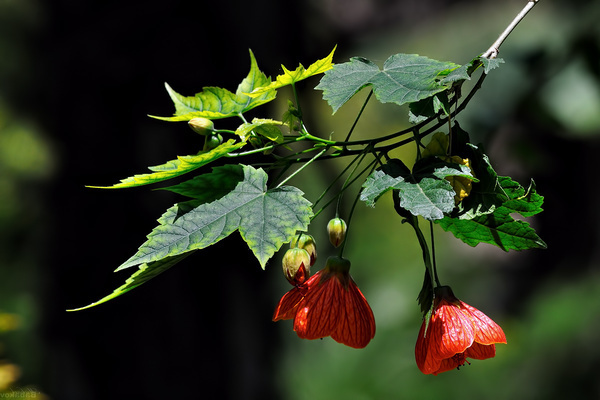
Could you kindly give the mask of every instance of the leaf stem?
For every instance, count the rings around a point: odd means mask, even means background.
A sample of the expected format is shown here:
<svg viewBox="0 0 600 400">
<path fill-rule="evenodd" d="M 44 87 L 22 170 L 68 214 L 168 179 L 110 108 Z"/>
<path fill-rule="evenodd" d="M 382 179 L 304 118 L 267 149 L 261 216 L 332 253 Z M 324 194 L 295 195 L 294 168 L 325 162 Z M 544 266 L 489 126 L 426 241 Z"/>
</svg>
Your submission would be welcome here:
<svg viewBox="0 0 600 400">
<path fill-rule="evenodd" d="M 513 20 L 506 28 L 497 39 L 490 47 L 487 51 L 482 54 L 482 58 L 483 57 L 490 59 L 496 58 L 499 52 L 499 48 L 512 31 L 518 24 L 526 15 L 540 0 L 529 0 L 525 6 Z"/>
<path fill-rule="evenodd" d="M 344 141 L 348 142 L 360 118 L 373 93 L 372 89 L 368 95 L 363 104 L 359 112 Z"/>
<path fill-rule="evenodd" d="M 412 219 L 406 219 L 415 231 L 418 241 L 422 250 L 422 254 L 425 267 L 429 273 L 431 280 L 432 287 L 441 286 L 437 277 L 437 273 L 435 270 L 427 242 L 419 226 L 418 221 L 418 217 L 412 215 Z"/>
<path fill-rule="evenodd" d="M 290 175 L 277 185 L 276 188 L 280 187 L 309 165 L 317 159 L 323 154 L 327 151 L 327 147 L 313 157 Z"/>
<path fill-rule="evenodd" d="M 439 279 L 437 272 L 437 267 L 435 253 L 434 227 L 433 222 L 434 221 L 429 221 L 430 227 L 430 231 L 431 251 L 432 267 L 434 275 L 434 279 L 437 285 L 438 286 L 442 286 Z"/>
</svg>

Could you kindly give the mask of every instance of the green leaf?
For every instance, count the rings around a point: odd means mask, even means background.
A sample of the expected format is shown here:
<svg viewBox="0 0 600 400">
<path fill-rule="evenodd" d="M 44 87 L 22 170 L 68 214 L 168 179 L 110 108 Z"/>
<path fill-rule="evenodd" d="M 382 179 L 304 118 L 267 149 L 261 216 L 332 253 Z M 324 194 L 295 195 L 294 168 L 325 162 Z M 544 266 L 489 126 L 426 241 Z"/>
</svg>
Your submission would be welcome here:
<svg viewBox="0 0 600 400">
<path fill-rule="evenodd" d="M 250 92 L 245 92 L 253 97 L 261 95 L 265 93 L 300 81 L 329 70 L 333 67 L 333 56 L 337 46 L 336 46 L 327 57 L 319 60 L 312 64 L 306 69 L 301 64 L 293 71 L 288 70 L 283 64 L 282 67 L 284 74 L 278 75 L 275 81 L 266 86 L 257 88 Z"/>
<path fill-rule="evenodd" d="M 447 180 L 443 179 L 424 178 L 417 183 L 411 183 L 405 182 L 400 187 L 400 207 L 404 208 L 416 216 L 421 215 L 426 219 L 431 221 L 443 218 L 445 213 L 449 213 L 453 210 L 455 205 L 454 200 L 455 193 L 451 185 Z"/>
<path fill-rule="evenodd" d="M 177 256 L 167 258 L 154 262 L 141 264 L 137 271 L 126 280 L 125 284 L 116 289 L 109 295 L 95 302 L 83 307 L 66 310 L 69 311 L 78 311 L 90 308 L 106 302 L 119 296 L 139 286 L 160 274 L 173 266 L 192 253 L 188 253 Z"/>
<path fill-rule="evenodd" d="M 505 207 L 499 207 L 492 213 L 479 216 L 469 220 L 447 217 L 436 222 L 446 231 L 452 232 L 454 236 L 473 247 L 480 243 L 487 243 L 495 245 L 506 251 L 511 250 L 522 250 L 536 248 L 546 248 L 546 244 L 539 237 L 533 228 L 526 222 L 514 219 L 510 216 L 511 210 Z"/>
<path fill-rule="evenodd" d="M 264 269 L 266 263 L 283 244 L 290 241 L 297 230 L 306 230 L 313 214 L 310 203 L 302 196 L 302 192 L 297 188 L 288 186 L 266 190 L 267 174 L 261 169 L 255 169 L 249 166 L 243 166 L 244 180 L 238 183 L 234 190 L 221 198 L 210 203 L 204 203 L 184 212 L 177 209 L 169 210 L 159 221 L 160 225 L 148 235 L 148 240 L 139 248 L 138 252 L 116 270 L 121 270 L 135 265 L 156 261 L 206 247 L 213 244 L 230 235 L 237 229 Z M 177 213 L 177 217 L 173 218 L 173 213 Z"/>
<path fill-rule="evenodd" d="M 279 143 L 283 143 L 283 135 L 278 127 L 283 125 L 283 122 L 271 119 L 264 119 L 254 118 L 251 123 L 243 123 L 236 129 L 235 134 L 245 139 L 248 134 L 253 131 L 263 136 L 272 141 Z"/>
<path fill-rule="evenodd" d="M 161 189 L 170 191 L 199 200 L 203 203 L 211 202 L 224 196 L 236 188 L 238 183 L 244 179 L 244 174 L 242 166 L 238 164 L 228 164 L 226 165 L 213 168 L 212 172 L 200 175 L 179 184 Z"/>
<path fill-rule="evenodd" d="M 380 170 L 375 171 L 367 178 L 362 186 L 363 188 L 360 195 L 360 200 L 364 201 L 368 206 L 373 207 L 375 206 L 375 202 L 386 192 L 393 189 L 399 189 L 399 185 L 404 181 L 404 177 L 393 177 Z"/>
<path fill-rule="evenodd" d="M 437 115 L 438 111 L 443 111 L 445 115 L 449 115 L 450 106 L 447 93 L 443 92 L 430 97 L 409 104 L 409 123 L 417 124 Z"/>
<path fill-rule="evenodd" d="M 165 86 L 175 106 L 175 113 L 173 117 L 151 117 L 167 121 L 187 121 L 197 117 L 213 119 L 225 118 L 238 115 L 275 99 L 276 95 L 276 90 L 265 90 L 261 94 L 251 97 L 247 94 L 257 88 L 269 85 L 271 80 L 260 71 L 252 51 L 250 51 L 251 67 L 247 76 L 238 87 L 235 94 L 225 89 L 217 87 L 204 87 L 203 91 L 192 96 L 183 96 L 176 92 L 165 82 Z"/>
<path fill-rule="evenodd" d="M 491 70 L 499 67 L 501 63 L 504 63 L 504 60 L 500 58 L 490 59 L 483 57 L 478 57 L 479 61 L 483 64 L 485 73 L 488 74 Z"/>
<path fill-rule="evenodd" d="M 323 97 L 332 108 L 334 113 L 345 103 L 359 91 L 368 85 L 372 85 L 374 94 L 380 102 L 385 103 L 391 102 L 399 105 L 416 102 L 448 89 L 453 85 L 455 81 L 444 81 L 459 65 L 453 63 L 436 61 L 423 56 L 406 54 L 396 54 L 386 60 L 382 69 L 369 60 L 359 57 L 352 58 L 350 62 L 335 65 L 331 70 L 327 71 L 316 89 L 323 90 Z"/>
<path fill-rule="evenodd" d="M 535 191 L 535 184 L 532 180 L 527 190 L 526 190 L 519 184 L 508 177 L 499 177 L 499 183 L 510 199 L 503 204 L 502 206 L 520 214 L 525 217 L 529 217 L 537 214 L 544 210 L 541 208 L 544 198 Z"/>
<path fill-rule="evenodd" d="M 438 222 L 445 231 L 451 231 L 457 238 L 470 245 L 475 246 L 480 243 L 487 243 L 495 245 L 506 251 L 511 250 L 521 250 L 535 248 L 546 248 L 546 244 L 526 221 L 515 220 L 510 214 L 519 213 L 524 216 L 534 215 L 542 211 L 541 206 L 544 198 L 535 192 L 535 187 L 532 182 L 527 191 L 511 179 L 506 177 L 500 177 L 498 181 L 504 191 L 510 198 L 490 213 L 476 215 L 470 219 L 446 217 Z"/>
<path fill-rule="evenodd" d="M 152 184 L 173 178 L 195 170 L 231 152 L 242 148 L 247 142 L 240 142 L 236 143 L 232 139 L 207 152 L 202 152 L 196 155 L 180 156 L 175 160 L 168 161 L 167 163 L 149 168 L 153 173 L 141 174 L 123 179 L 118 183 L 111 186 L 88 186 L 94 188 L 105 188 L 109 189 L 122 188 L 128 188 Z"/>
<path fill-rule="evenodd" d="M 399 190 L 399 206 L 404 209 L 410 211 L 412 215 L 421 216 L 429 220 L 443 219 L 444 214 L 451 212 L 455 206 L 454 198 L 455 193 L 450 183 L 445 178 L 449 176 L 463 176 L 469 178 L 473 178 L 468 168 L 469 167 L 435 161 L 435 164 L 426 164 L 428 160 L 416 165 L 413 174 L 407 174 L 404 165 L 400 163 L 391 164 L 385 169 L 376 171 L 365 180 L 360 198 L 372 207 L 381 195 L 390 190 Z"/>
</svg>

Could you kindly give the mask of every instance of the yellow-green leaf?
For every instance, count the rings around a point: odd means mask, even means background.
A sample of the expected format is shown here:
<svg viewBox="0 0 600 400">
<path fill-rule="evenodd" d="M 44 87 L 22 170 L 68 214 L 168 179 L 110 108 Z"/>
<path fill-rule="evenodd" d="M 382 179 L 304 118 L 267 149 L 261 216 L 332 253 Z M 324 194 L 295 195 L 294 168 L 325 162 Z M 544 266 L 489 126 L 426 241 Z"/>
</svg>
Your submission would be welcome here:
<svg viewBox="0 0 600 400">
<path fill-rule="evenodd" d="M 283 64 L 282 67 L 284 74 L 277 76 L 276 80 L 271 83 L 267 86 L 257 88 L 248 94 L 252 97 L 258 97 L 271 90 L 280 88 L 297 82 L 318 74 L 320 74 L 333 68 L 332 58 L 336 49 L 335 47 L 328 56 L 315 62 L 305 69 L 301 63 L 294 71 L 288 70 Z"/>
<path fill-rule="evenodd" d="M 254 131 L 259 134 L 267 138 L 272 141 L 279 143 L 283 142 L 283 136 L 281 132 L 277 126 L 283 125 L 283 122 L 271 119 L 254 118 L 251 123 L 244 123 L 236 129 L 235 134 L 240 136 L 244 141 L 246 136 L 252 131 Z"/>
<path fill-rule="evenodd" d="M 244 146 L 247 143 L 244 141 L 236 143 L 232 138 L 228 141 L 209 151 L 200 153 L 196 155 L 180 156 L 173 160 L 161 165 L 150 167 L 151 173 L 135 175 L 124 179 L 112 186 L 88 186 L 95 188 L 108 188 L 112 189 L 119 188 L 127 188 L 141 186 L 155 183 L 179 176 L 201 167 L 223 156 Z"/>
</svg>

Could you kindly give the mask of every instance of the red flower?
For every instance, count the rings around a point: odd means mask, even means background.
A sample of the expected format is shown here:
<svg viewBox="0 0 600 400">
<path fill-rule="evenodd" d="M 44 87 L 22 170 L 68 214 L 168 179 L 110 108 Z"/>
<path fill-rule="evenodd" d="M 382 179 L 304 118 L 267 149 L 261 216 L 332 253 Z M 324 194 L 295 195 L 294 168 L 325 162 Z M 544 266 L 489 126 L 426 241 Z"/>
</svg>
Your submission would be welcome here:
<svg viewBox="0 0 600 400">
<path fill-rule="evenodd" d="M 484 360 L 495 356 L 495 343 L 507 343 L 503 330 L 493 321 L 482 312 L 456 298 L 449 286 L 436 287 L 433 310 L 429 321 L 424 320 L 419 333 L 415 350 L 416 361 L 419 368 L 423 373 L 436 375 L 459 367 L 467 363 L 467 358 Z"/>
<path fill-rule="evenodd" d="M 274 313 L 273 321 L 289 319 L 294 319 L 293 328 L 300 338 L 309 339 L 316 339 L 330 336 L 338 342 L 354 348 L 364 348 L 375 335 L 375 323 L 373 313 L 365 298 L 349 274 L 350 261 L 337 257 L 330 257 L 327 261 L 325 267 L 300 285 L 296 286 L 282 297 Z"/>
</svg>

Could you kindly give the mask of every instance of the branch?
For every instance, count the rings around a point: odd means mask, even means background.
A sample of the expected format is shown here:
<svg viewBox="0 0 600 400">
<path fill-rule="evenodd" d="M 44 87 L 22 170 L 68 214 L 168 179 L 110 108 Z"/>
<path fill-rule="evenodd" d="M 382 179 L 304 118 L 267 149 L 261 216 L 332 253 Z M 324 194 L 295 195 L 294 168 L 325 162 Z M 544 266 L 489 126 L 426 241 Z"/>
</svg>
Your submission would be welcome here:
<svg viewBox="0 0 600 400">
<path fill-rule="evenodd" d="M 483 57 L 490 59 L 496 58 L 499 52 L 499 48 L 512 31 L 525 16 L 540 0 L 529 0 L 526 5 L 521 11 L 514 19 L 511 23 L 502 33 L 498 38 L 486 52 L 482 54 L 482 58 Z"/>
</svg>

